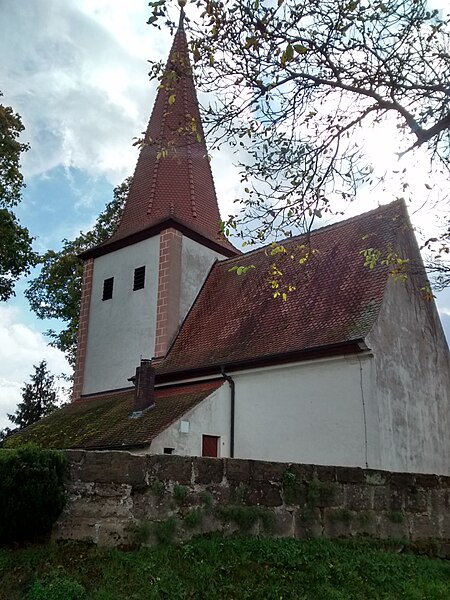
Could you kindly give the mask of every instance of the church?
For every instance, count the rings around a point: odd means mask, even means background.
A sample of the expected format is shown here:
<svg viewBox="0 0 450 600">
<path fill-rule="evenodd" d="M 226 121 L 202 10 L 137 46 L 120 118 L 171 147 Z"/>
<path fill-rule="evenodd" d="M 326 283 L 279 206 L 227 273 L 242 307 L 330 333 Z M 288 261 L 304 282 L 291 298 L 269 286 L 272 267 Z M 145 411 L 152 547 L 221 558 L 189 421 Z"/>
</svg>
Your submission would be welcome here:
<svg viewBox="0 0 450 600">
<path fill-rule="evenodd" d="M 321 229 L 246 253 L 239 252 L 220 231 L 220 216 L 189 58 L 188 46 L 181 17 L 142 146 L 121 220 L 110 240 L 83 253 L 84 271 L 77 356 L 72 403 L 9 439 L 8 446 L 31 440 L 48 447 L 235 458 L 347 466 L 450 475 L 450 373 L 448 348 L 434 302 L 426 293 L 427 279 L 404 202 L 396 202 Z"/>
</svg>

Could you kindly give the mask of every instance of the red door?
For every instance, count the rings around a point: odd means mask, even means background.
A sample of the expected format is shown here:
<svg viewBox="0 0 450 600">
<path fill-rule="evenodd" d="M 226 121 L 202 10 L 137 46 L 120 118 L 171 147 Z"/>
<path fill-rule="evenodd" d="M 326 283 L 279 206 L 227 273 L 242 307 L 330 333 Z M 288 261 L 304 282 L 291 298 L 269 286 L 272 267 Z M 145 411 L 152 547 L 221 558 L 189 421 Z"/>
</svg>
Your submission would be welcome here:
<svg viewBox="0 0 450 600">
<path fill-rule="evenodd" d="M 202 440 L 202 456 L 207 457 L 218 457 L 218 444 L 219 436 L 203 435 Z"/>
</svg>

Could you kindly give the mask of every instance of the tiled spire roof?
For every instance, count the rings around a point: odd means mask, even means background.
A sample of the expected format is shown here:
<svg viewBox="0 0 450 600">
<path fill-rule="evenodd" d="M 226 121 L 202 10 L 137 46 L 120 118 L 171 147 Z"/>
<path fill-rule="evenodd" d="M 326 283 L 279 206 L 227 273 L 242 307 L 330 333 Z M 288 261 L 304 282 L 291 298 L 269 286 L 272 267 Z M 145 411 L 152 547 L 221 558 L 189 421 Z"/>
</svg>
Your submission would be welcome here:
<svg viewBox="0 0 450 600">
<path fill-rule="evenodd" d="M 198 102 L 191 67 L 182 13 L 179 26 L 175 36 L 164 75 L 162 79 L 140 153 L 122 218 L 117 230 L 107 244 L 137 233 L 162 221 L 171 218 L 225 248 L 235 250 L 219 231 L 220 214 L 200 117 Z"/>
</svg>

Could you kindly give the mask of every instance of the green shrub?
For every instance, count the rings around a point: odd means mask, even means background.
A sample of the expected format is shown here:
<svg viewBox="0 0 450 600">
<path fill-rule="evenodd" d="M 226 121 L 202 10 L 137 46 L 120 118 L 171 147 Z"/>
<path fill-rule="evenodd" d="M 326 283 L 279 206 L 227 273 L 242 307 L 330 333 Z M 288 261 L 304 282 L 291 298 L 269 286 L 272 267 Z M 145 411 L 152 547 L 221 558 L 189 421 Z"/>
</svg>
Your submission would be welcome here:
<svg viewBox="0 0 450 600">
<path fill-rule="evenodd" d="M 187 495 L 187 488 L 181 485 L 177 484 L 174 486 L 173 497 L 175 501 L 178 505 L 183 505 L 186 499 Z"/>
<path fill-rule="evenodd" d="M 150 536 L 153 530 L 153 523 L 145 520 L 144 521 L 140 521 L 130 526 L 129 531 L 130 531 L 133 543 L 139 547 L 140 546 L 148 542 Z"/>
<path fill-rule="evenodd" d="M 158 544 L 161 545 L 168 545 L 172 543 L 176 534 L 177 526 L 176 521 L 174 517 L 170 517 L 164 521 L 154 522 L 152 529 Z"/>
<path fill-rule="evenodd" d="M 53 572 L 48 575 L 42 580 L 38 580 L 34 583 L 27 596 L 27 600 L 84 600 L 86 597 L 86 592 L 82 585 L 57 572 Z"/>
<path fill-rule="evenodd" d="M 204 507 L 209 509 L 213 506 L 214 498 L 210 491 L 203 491 L 200 495 L 201 502 L 203 503 Z"/>
<path fill-rule="evenodd" d="M 332 520 L 335 522 L 341 522 L 347 524 L 348 524 L 352 521 L 353 517 L 353 512 L 346 508 L 342 509 L 335 510 L 332 514 Z"/>
<path fill-rule="evenodd" d="M 240 482 L 238 486 L 234 489 L 233 494 L 233 499 L 236 504 L 240 504 L 244 503 L 248 495 L 249 490 L 249 486 L 242 482 Z"/>
<path fill-rule="evenodd" d="M 197 527 L 201 524 L 202 520 L 202 513 L 201 509 L 192 509 L 185 515 L 184 520 L 185 525 L 189 528 L 193 529 Z"/>
<path fill-rule="evenodd" d="M 297 481 L 296 482 L 296 477 L 294 473 L 288 470 L 287 470 L 283 473 L 282 478 L 282 484 L 284 488 L 295 488 Z"/>
<path fill-rule="evenodd" d="M 66 465 L 66 458 L 64 454 L 58 451 L 41 449 L 33 445 L 28 445 L 15 449 L 0 449 L 0 543 L 31 541 L 44 534 L 49 532 L 60 513 L 65 503 L 65 493 L 63 484 Z"/>
<path fill-rule="evenodd" d="M 390 521 L 395 524 L 399 524 L 403 523 L 404 519 L 404 514 L 400 511 L 391 511 L 388 516 Z"/>
<path fill-rule="evenodd" d="M 157 480 L 155 480 L 151 485 L 151 490 L 153 494 L 159 498 L 162 498 L 164 494 L 165 488 L 163 483 Z"/>
<path fill-rule="evenodd" d="M 218 515 L 224 523 L 232 523 L 236 525 L 242 533 L 248 533 L 257 522 L 261 522 L 263 529 L 268 533 L 273 527 L 275 517 L 271 511 L 259 507 L 239 506 L 223 506 L 218 509 Z"/>
</svg>

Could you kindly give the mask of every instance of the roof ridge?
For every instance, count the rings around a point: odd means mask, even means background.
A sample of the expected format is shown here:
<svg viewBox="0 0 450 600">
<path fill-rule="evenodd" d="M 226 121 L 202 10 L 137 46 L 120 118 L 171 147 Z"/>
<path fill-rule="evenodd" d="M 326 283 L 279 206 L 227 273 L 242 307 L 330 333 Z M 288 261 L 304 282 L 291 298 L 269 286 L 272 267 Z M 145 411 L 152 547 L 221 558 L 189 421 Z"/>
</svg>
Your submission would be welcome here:
<svg viewBox="0 0 450 600">
<path fill-rule="evenodd" d="M 290 237 L 285 238 L 274 243 L 281 244 L 288 242 L 294 242 L 303 238 L 321 233 L 331 228 L 338 228 L 347 225 L 352 222 L 356 222 L 371 216 L 375 213 L 385 211 L 383 210 L 392 209 L 397 203 L 407 215 L 408 216 L 405 203 L 403 199 L 398 199 L 387 204 L 381 205 L 369 211 L 329 224 L 313 230 Z M 271 246 L 273 241 L 258 248 L 245 252 L 245 251 L 240 255 L 220 260 L 216 264 L 222 264 L 255 254 L 262 251 Z"/>
</svg>

